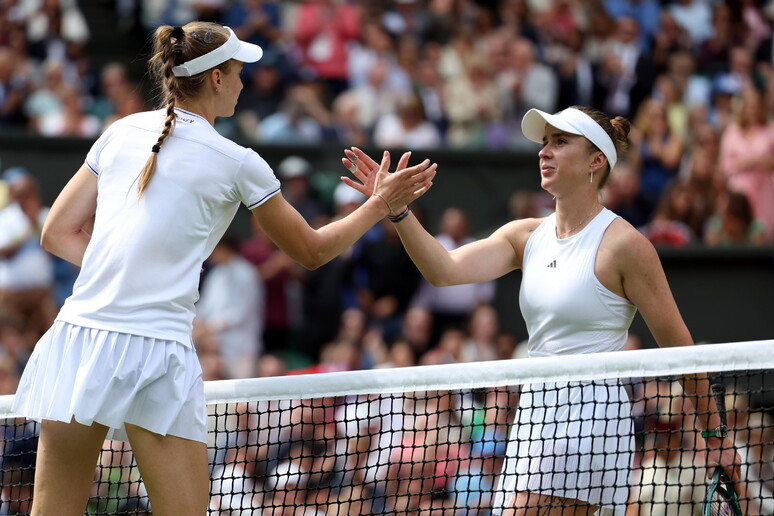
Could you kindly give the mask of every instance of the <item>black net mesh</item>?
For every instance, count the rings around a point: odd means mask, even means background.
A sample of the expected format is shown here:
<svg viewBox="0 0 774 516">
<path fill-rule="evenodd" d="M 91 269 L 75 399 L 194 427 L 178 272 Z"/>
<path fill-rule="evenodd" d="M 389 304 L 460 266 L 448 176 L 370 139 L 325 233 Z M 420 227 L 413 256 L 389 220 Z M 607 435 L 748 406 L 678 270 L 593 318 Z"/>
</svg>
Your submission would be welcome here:
<svg viewBox="0 0 774 516">
<path fill-rule="evenodd" d="M 307 399 L 245 401 L 210 405 L 209 451 L 211 471 L 210 514 L 305 515 L 403 514 L 484 515 L 502 514 L 502 506 L 575 506 L 592 502 L 612 514 L 700 515 L 711 479 L 707 476 L 705 443 L 698 430 L 693 398 L 684 395 L 677 376 L 615 378 L 596 381 L 546 382 L 523 385 L 365 395 L 356 394 Z M 774 514 L 774 419 L 769 411 L 774 395 L 771 370 L 723 372 L 717 379 L 725 385 L 728 426 L 742 460 L 741 481 L 735 485 L 744 514 Z M 87 515 L 150 514 L 150 504 L 128 443 L 106 440 L 95 474 Z M 38 424 L 11 418 L 3 420 L 1 514 L 28 514 L 31 504 Z"/>
</svg>

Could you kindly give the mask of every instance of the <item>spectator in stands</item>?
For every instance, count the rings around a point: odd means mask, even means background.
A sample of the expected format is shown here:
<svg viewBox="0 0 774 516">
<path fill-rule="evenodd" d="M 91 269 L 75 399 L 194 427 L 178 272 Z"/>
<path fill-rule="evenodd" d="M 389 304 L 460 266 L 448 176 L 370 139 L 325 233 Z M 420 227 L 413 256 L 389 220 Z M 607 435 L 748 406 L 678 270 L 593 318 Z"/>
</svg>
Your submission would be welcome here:
<svg viewBox="0 0 774 516">
<path fill-rule="evenodd" d="M 26 2 L 22 7 L 35 9 L 21 15 L 26 20 L 27 38 L 31 46 L 31 53 L 40 59 L 52 59 L 58 61 L 64 61 L 67 56 L 67 46 L 71 43 L 82 44 L 89 40 L 90 33 L 87 22 L 78 7 L 77 2 L 70 0 L 43 0 L 38 6 L 36 2 Z"/>
<path fill-rule="evenodd" d="M 271 115 L 277 112 L 285 97 L 287 82 L 284 72 L 279 62 L 279 54 L 275 51 L 267 51 L 259 64 L 248 71 L 248 80 L 236 108 L 237 122 L 243 135 L 250 141 L 256 140 L 261 122 Z"/>
<path fill-rule="evenodd" d="M 499 333 L 499 317 L 493 306 L 489 304 L 479 304 L 470 314 L 467 327 L 468 333 L 468 337 L 465 342 L 461 351 L 461 357 L 464 362 L 486 361 L 498 359 L 496 338 Z"/>
<path fill-rule="evenodd" d="M 765 225 L 759 220 L 755 219 L 749 201 L 744 194 L 729 191 L 719 203 L 719 213 L 708 219 L 703 241 L 710 246 L 749 245 L 763 245 L 769 241 Z"/>
<path fill-rule="evenodd" d="M 701 240 L 703 221 L 696 209 L 694 193 L 687 182 L 676 178 L 666 188 L 650 222 L 638 229 L 656 246 L 682 247 Z"/>
<path fill-rule="evenodd" d="M 301 156 L 292 155 L 283 159 L 277 167 L 278 175 L 282 183 L 283 192 L 288 201 L 304 218 L 311 225 L 319 225 L 322 208 L 310 183 L 311 164 Z"/>
<path fill-rule="evenodd" d="M 408 94 L 411 90 L 411 81 L 408 72 L 398 64 L 396 52 L 395 42 L 383 26 L 375 21 L 365 20 L 361 31 L 361 41 L 353 44 L 348 54 L 348 88 L 355 88 L 362 87 L 369 83 L 369 73 L 376 62 L 382 62 L 387 67 L 385 79 L 387 83 L 386 87 L 391 91 L 401 94 Z"/>
<path fill-rule="evenodd" d="M 214 335 L 217 340 L 228 378 L 246 378 L 255 376 L 255 365 L 257 358 L 263 353 L 263 342 L 264 318 L 259 315 L 265 313 L 265 287 L 257 269 L 238 253 L 238 240 L 233 235 L 226 235 L 215 247 L 208 259 L 210 268 L 202 283 L 200 299 L 197 304 L 197 316 Z"/>
<path fill-rule="evenodd" d="M 492 78 L 492 74 L 489 64 L 480 58 L 468 62 L 462 74 L 449 78 L 443 92 L 448 123 L 446 138 L 447 146 L 451 148 L 504 148 L 508 142 L 503 138 L 498 138 L 499 118 L 499 107 L 497 99 L 497 88 Z"/>
<path fill-rule="evenodd" d="M 231 27 L 240 39 L 259 45 L 266 51 L 272 49 L 275 42 L 279 41 L 283 36 L 280 7 L 274 0 L 236 0 L 226 5 L 223 14 L 222 21 L 224 25 Z"/>
<path fill-rule="evenodd" d="M 0 47 L 0 127 L 7 127 L 10 125 L 14 125 L 18 126 L 26 122 L 26 115 L 24 111 L 24 107 L 30 87 L 30 83 L 24 75 L 19 73 L 17 63 L 11 50 L 5 47 Z"/>
<path fill-rule="evenodd" d="M 348 146 L 352 145 L 357 146 L 364 146 L 370 144 L 370 136 L 369 129 L 360 124 L 361 102 L 354 93 L 354 90 L 349 90 L 344 92 L 334 99 L 332 109 L 332 124 L 330 128 L 331 136 L 332 140 Z"/>
<path fill-rule="evenodd" d="M 690 35 L 691 45 L 692 48 L 698 48 L 705 41 L 712 36 L 713 29 L 712 20 L 713 16 L 711 3 L 703 0 L 677 0 L 668 7 L 670 13 L 678 24 Z"/>
<path fill-rule="evenodd" d="M 625 17 L 637 20 L 640 27 L 638 38 L 639 44 L 642 51 L 649 51 L 651 44 L 651 39 L 658 31 L 660 27 L 661 5 L 657 0 L 604 0 L 603 4 L 606 12 L 615 20 Z"/>
<path fill-rule="evenodd" d="M 265 143 L 293 144 L 318 144 L 323 142 L 326 136 L 326 128 L 330 123 L 330 114 L 322 103 L 318 90 L 311 84 L 297 84 L 289 89 L 278 111 L 268 116 L 258 124 L 257 135 L 257 141 Z"/>
<path fill-rule="evenodd" d="M 347 63 L 348 65 L 349 44 L 360 38 L 359 9 L 356 5 L 338 0 L 315 0 L 298 5 L 294 22 L 295 30 L 293 37 L 302 52 L 302 60 L 301 65 L 307 69 L 311 79 L 320 79 L 327 85 L 326 98 L 332 99 L 346 89 L 348 80 Z"/>
<path fill-rule="evenodd" d="M 698 71 L 711 77 L 727 70 L 731 47 L 740 42 L 734 29 L 731 17 L 731 9 L 727 3 L 712 3 L 712 31 L 711 36 L 703 41 L 698 47 L 697 58 Z"/>
<path fill-rule="evenodd" d="M 559 84 L 555 72 L 537 59 L 535 45 L 528 39 L 522 37 L 514 39 L 508 46 L 508 68 L 500 72 L 496 78 L 499 91 L 499 101 L 505 117 L 505 122 L 509 130 L 509 141 L 514 148 L 523 149 L 529 144 L 523 137 L 518 127 L 521 118 L 530 107 L 534 106 L 546 111 L 554 111 L 557 106 Z"/>
<path fill-rule="evenodd" d="M 432 149 L 442 146 L 442 137 L 435 125 L 427 120 L 421 99 L 413 93 L 400 100 L 396 113 L 386 113 L 380 116 L 376 121 L 373 133 L 373 141 L 377 146 L 390 148 L 419 149 Z"/>
<path fill-rule="evenodd" d="M 372 131 L 377 121 L 381 116 L 395 113 L 401 100 L 405 94 L 402 90 L 393 88 L 388 81 L 389 65 L 383 61 L 379 60 L 374 62 L 368 72 L 366 83 L 345 91 L 340 95 L 349 98 L 351 103 L 357 107 L 356 113 L 358 122 L 361 128 L 366 131 Z"/>
<path fill-rule="evenodd" d="M 611 175 L 602 192 L 605 205 L 635 227 L 639 227 L 645 225 L 649 219 L 651 207 L 647 205 L 640 194 L 640 181 L 638 171 L 628 163 L 624 162 L 616 165 L 615 174 Z"/>
<path fill-rule="evenodd" d="M 68 137 L 93 138 L 99 135 L 102 129 L 100 120 L 96 116 L 86 113 L 84 109 L 85 100 L 79 91 L 72 87 L 67 86 L 58 91 L 61 110 L 44 115 L 37 123 L 39 132 L 42 136 L 53 137 Z"/>
<path fill-rule="evenodd" d="M 728 125 L 721 136 L 719 162 L 721 171 L 727 179 L 729 191 L 745 194 L 752 207 L 754 218 L 760 220 L 766 227 L 768 240 L 774 240 L 774 124 L 769 117 L 762 100 L 761 92 L 752 86 L 744 89 L 741 100 L 735 113 L 734 121 Z"/>
<path fill-rule="evenodd" d="M 53 277 L 53 268 L 52 257 L 40 247 L 41 230 L 48 213 L 48 207 L 44 206 L 36 179 L 23 167 L 13 167 L 5 171 L 2 176 L 9 189 L 11 203 L 0 210 L 0 306 L 20 316 L 24 322 L 23 330 L 25 337 L 34 342 L 43 334 L 53 319 L 53 303 L 52 299 Z"/>
<path fill-rule="evenodd" d="M 354 283 L 357 290 L 358 306 L 368 315 L 369 324 L 381 328 L 384 339 L 390 342 L 399 336 L 401 324 L 409 305 L 419 286 L 420 275 L 401 243 L 399 236 L 391 223 L 384 221 L 381 225 L 383 230 L 380 238 L 365 239 L 354 262 Z"/>
<path fill-rule="evenodd" d="M 640 194 L 647 209 L 646 218 L 650 218 L 655 210 L 667 184 L 677 174 L 685 144 L 684 138 L 670 128 L 667 116 L 666 107 L 661 100 L 650 98 L 643 103 L 634 122 L 635 131 L 631 133 L 632 148 L 629 153 L 630 161 L 640 177 Z"/>
<path fill-rule="evenodd" d="M 604 43 L 598 73 L 595 82 L 597 89 L 595 93 L 596 104 L 610 113 L 631 116 L 636 112 L 640 104 L 651 92 L 656 72 L 654 63 L 649 54 L 643 52 L 638 41 L 640 31 L 638 21 L 626 15 L 617 19 L 614 37 Z"/>
<path fill-rule="evenodd" d="M 436 342 L 441 334 L 449 328 L 464 329 L 467 322 L 474 310 L 479 304 L 493 302 L 495 291 L 495 282 L 487 282 L 441 287 L 435 287 L 426 280 L 422 278 L 419 290 L 412 304 L 428 310 L 432 315 L 434 323 L 432 341 Z M 460 207 L 449 207 L 444 210 L 441 216 L 439 233 L 435 237 L 446 250 L 453 250 L 476 240 L 470 234 L 469 224 L 467 215 Z"/>
</svg>

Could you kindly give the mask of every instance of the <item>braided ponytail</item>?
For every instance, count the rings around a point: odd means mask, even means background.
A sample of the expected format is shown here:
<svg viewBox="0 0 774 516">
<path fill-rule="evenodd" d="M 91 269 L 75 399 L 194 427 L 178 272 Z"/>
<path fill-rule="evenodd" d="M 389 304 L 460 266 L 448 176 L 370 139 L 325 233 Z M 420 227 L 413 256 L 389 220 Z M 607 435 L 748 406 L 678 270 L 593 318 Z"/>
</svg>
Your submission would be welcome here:
<svg viewBox="0 0 774 516">
<path fill-rule="evenodd" d="M 154 33 L 153 54 L 148 63 L 149 70 L 159 89 L 159 104 L 167 109 L 163 129 L 152 147 L 150 155 L 138 178 L 138 199 L 142 196 L 155 172 L 158 154 L 166 138 L 173 132 L 177 116 L 175 110 L 176 104 L 187 99 L 197 97 L 208 75 L 208 71 L 189 77 L 176 77 L 173 72 L 173 67 L 198 57 L 222 45 L 230 36 L 225 28 L 216 24 L 201 22 L 192 22 L 182 27 L 160 26 Z M 227 62 L 217 66 L 226 73 L 231 63 Z"/>
</svg>

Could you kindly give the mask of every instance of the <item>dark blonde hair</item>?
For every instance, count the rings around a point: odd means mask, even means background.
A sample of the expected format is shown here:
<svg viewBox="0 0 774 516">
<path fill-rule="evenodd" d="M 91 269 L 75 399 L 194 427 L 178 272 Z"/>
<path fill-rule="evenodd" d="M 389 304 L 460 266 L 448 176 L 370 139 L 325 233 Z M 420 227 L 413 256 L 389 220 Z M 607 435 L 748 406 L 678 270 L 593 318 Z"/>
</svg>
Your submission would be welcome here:
<svg viewBox="0 0 774 516">
<path fill-rule="evenodd" d="M 201 91 L 207 79 L 210 69 L 190 77 L 176 77 L 173 72 L 173 67 L 203 55 L 221 46 L 228 40 L 230 33 L 224 26 L 206 22 L 191 22 L 182 27 L 161 26 L 156 29 L 153 38 L 153 53 L 148 63 L 148 69 L 158 89 L 159 107 L 166 107 L 166 117 L 163 128 L 138 179 L 138 197 L 142 196 L 155 171 L 158 153 L 165 140 L 173 132 L 176 119 L 175 107 L 177 103 L 196 97 Z M 230 60 L 214 67 L 228 73 L 232 61 Z"/>
<path fill-rule="evenodd" d="M 570 106 L 586 114 L 599 124 L 612 140 L 619 158 L 627 151 L 629 147 L 628 136 L 631 126 L 630 122 L 625 118 L 621 116 L 617 116 L 611 119 L 608 115 L 601 111 L 593 108 L 582 106 Z M 604 171 L 598 187 L 602 189 L 608 178 L 611 170 L 609 162 Z M 595 150 L 600 150 L 590 142 L 589 142 Z"/>
</svg>

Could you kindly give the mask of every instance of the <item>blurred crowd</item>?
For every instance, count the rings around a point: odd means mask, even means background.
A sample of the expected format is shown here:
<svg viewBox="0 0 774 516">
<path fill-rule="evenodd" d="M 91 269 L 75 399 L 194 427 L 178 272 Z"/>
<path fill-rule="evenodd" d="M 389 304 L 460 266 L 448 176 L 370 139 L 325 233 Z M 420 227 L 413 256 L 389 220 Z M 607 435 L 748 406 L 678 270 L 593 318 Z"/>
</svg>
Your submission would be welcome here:
<svg viewBox="0 0 774 516">
<path fill-rule="evenodd" d="M 760 245 L 774 242 L 774 157 L 773 2 L 764 0 L 380 0 L 316 0 L 283 2 L 260 0 L 118 0 L 110 2 L 119 34 L 148 34 L 161 23 L 183 24 L 194 19 L 217 21 L 232 27 L 241 38 L 263 46 L 265 58 L 244 70 L 244 88 L 234 117 L 217 121 L 219 131 L 246 144 L 331 144 L 421 149 L 442 148 L 534 152 L 536 147 L 521 135 L 519 124 L 523 113 L 533 106 L 551 112 L 576 104 L 592 106 L 633 121 L 632 148 L 611 178 L 605 201 L 657 243 L 680 246 L 695 242 Z M 138 54 L 99 64 L 86 52 L 93 29 L 76 0 L 4 0 L 0 2 L 0 131 L 13 127 L 48 136 L 97 137 L 114 119 L 152 106 L 152 97 L 126 67 Z"/>
<path fill-rule="evenodd" d="M 616 167 L 602 193 L 605 205 L 625 218 L 658 245 L 768 245 L 774 242 L 774 2 L 755 0 L 383 0 L 379 1 L 117 0 L 111 4 L 118 20 L 117 33 L 150 32 L 161 23 L 180 25 L 195 19 L 219 21 L 265 49 L 264 59 L 244 69 L 244 88 L 234 118 L 218 121 L 217 130 L 245 144 L 329 144 L 424 149 L 442 148 L 534 153 L 537 147 L 522 137 L 518 122 L 529 107 L 553 112 L 573 104 L 593 106 L 632 120 L 631 149 Z M 377 225 L 346 253 L 316 271 L 304 271 L 278 250 L 255 223 L 249 238 L 224 237 L 204 266 L 194 337 L 206 380 L 490 360 L 525 356 L 524 337 L 500 331 L 493 283 L 437 288 L 424 282 L 406 254 L 391 223 Z M 20 130 L 45 136 L 96 138 L 113 120 L 154 106 L 123 59 L 98 64 L 86 51 L 92 29 L 76 0 L 0 0 L 0 131 Z M 47 210 L 34 177 L 22 167 L 4 169 L 0 183 L 0 394 L 12 394 L 33 347 L 71 290 L 78 269 L 43 252 L 37 241 Z M 314 227 L 346 214 L 364 201 L 361 195 L 316 171 L 303 156 L 290 156 L 274 166 L 285 196 Z M 464 210 L 449 206 L 432 232 L 447 249 L 473 240 Z M 511 216 L 541 216 L 552 209 L 551 199 L 540 193 L 520 190 L 511 196 Z M 319 446 L 352 445 L 366 462 L 378 439 L 354 440 L 345 431 L 341 442 L 320 437 Z M 651 464 L 675 459 L 655 452 L 642 460 Z M 245 446 L 232 453 L 265 453 L 264 447 Z M 284 464 L 287 471 L 320 466 Z M 417 486 L 385 485 L 398 491 Z M 483 461 L 475 467 L 498 467 Z"/>
</svg>

